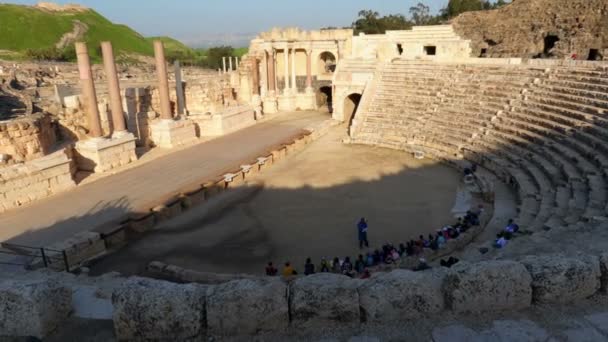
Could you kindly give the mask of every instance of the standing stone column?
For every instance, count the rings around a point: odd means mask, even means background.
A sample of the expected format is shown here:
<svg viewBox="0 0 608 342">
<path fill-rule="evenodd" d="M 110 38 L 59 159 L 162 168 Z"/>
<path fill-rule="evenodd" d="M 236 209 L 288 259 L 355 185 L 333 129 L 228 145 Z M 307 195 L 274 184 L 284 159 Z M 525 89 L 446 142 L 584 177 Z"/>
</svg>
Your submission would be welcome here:
<svg viewBox="0 0 608 342">
<path fill-rule="evenodd" d="M 289 84 L 289 56 L 289 48 L 286 46 L 284 50 L 284 83 L 285 81 L 284 88 L 284 95 L 288 95 L 290 87 Z"/>
<path fill-rule="evenodd" d="M 271 49 L 268 53 L 268 66 L 267 64 L 268 71 L 268 86 L 269 94 L 270 96 L 274 96 L 276 89 L 275 67 L 275 53 L 274 49 Z"/>
<path fill-rule="evenodd" d="M 222 68 L 224 74 L 225 72 L 226 74 L 227 69 L 226 68 L 226 57 L 222 57 L 223 69 Z"/>
<path fill-rule="evenodd" d="M 158 87 L 160 95 L 161 119 L 168 120 L 172 120 L 171 106 L 170 103 L 169 88 L 166 61 L 165 63 L 164 47 L 162 41 L 158 40 L 154 40 L 154 50 L 156 62 L 156 66 L 158 81 Z"/>
<path fill-rule="evenodd" d="M 237 57 L 235 57 L 235 62 L 236 70 L 240 69 L 239 68 L 239 58 Z"/>
<path fill-rule="evenodd" d="M 174 63 L 174 68 L 176 87 L 177 109 L 177 115 L 181 115 L 185 114 L 185 100 L 184 87 L 182 79 L 182 75 L 180 62 L 176 59 Z"/>
<path fill-rule="evenodd" d="M 252 90 L 253 95 L 259 95 L 259 63 L 256 57 L 253 59 L 252 68 L 252 81 L 253 85 Z"/>
<path fill-rule="evenodd" d="M 119 83 L 117 75 L 115 62 L 111 42 L 105 41 L 101 43 L 103 58 L 108 86 L 108 90 L 110 99 L 114 134 L 125 133 L 126 128 Z"/>
<path fill-rule="evenodd" d="M 86 44 L 82 42 L 76 42 L 75 46 L 80 77 L 80 81 L 82 88 L 82 92 L 85 99 L 85 109 L 87 113 L 89 128 L 89 135 L 94 138 L 101 137 L 102 135 L 101 121 L 100 119 L 95 88 L 95 87 L 90 64 L 89 56 Z"/>
<path fill-rule="evenodd" d="M 297 88 L 296 69 L 296 49 L 294 48 L 292 48 L 292 52 L 291 54 L 292 58 L 291 62 L 292 66 L 292 76 L 291 74 L 292 80 L 292 85 L 291 83 L 292 90 L 294 94 L 297 94 L 298 90 Z"/>
<path fill-rule="evenodd" d="M 228 57 L 229 63 L 229 71 L 232 72 L 233 70 L 233 65 L 232 61 L 233 57 L 231 56 Z"/>
<path fill-rule="evenodd" d="M 312 50 L 307 48 L 306 53 L 306 89 L 308 93 L 309 89 L 312 90 Z"/>
</svg>

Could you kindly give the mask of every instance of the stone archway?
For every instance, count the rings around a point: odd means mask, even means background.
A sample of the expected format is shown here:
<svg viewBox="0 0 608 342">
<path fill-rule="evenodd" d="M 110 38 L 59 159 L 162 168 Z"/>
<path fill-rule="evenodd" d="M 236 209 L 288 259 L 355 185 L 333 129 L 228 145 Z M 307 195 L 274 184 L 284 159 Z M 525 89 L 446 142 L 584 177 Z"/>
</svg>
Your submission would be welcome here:
<svg viewBox="0 0 608 342">
<path fill-rule="evenodd" d="M 318 75 L 331 75 L 336 70 L 337 60 L 334 54 L 328 51 L 326 51 L 319 54 L 318 63 L 317 61 L 318 69 Z"/>
<path fill-rule="evenodd" d="M 348 134 L 350 135 L 352 134 L 351 129 L 355 116 L 361 100 L 362 95 L 358 93 L 352 93 L 345 97 L 343 107 L 344 122 L 348 122 Z"/>
<path fill-rule="evenodd" d="M 319 96 L 318 101 L 318 107 L 321 108 L 325 106 L 330 114 L 333 113 L 333 98 L 332 87 L 328 85 L 329 86 L 321 86 L 318 91 Z"/>
</svg>

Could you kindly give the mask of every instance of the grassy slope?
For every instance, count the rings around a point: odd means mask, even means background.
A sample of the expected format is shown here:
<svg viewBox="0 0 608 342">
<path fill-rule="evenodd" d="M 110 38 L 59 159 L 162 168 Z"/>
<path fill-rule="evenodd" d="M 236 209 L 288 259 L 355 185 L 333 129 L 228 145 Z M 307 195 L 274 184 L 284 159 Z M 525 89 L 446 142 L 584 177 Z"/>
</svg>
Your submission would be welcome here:
<svg viewBox="0 0 608 342">
<path fill-rule="evenodd" d="M 50 12 L 30 7 L 7 4 L 0 4 L 0 49 L 22 52 L 28 49 L 52 48 L 66 32 L 73 31 L 73 20 L 79 20 L 88 25 L 89 29 L 85 36 L 85 40 L 88 44 L 92 59 L 99 60 L 100 54 L 98 46 L 100 42 L 106 40 L 112 41 L 116 54 L 123 52 L 147 55 L 152 55 L 153 49 L 150 43 L 142 36 L 127 26 L 114 24 L 93 10 L 82 12 Z"/>
<path fill-rule="evenodd" d="M 165 43 L 165 47 L 168 52 L 173 51 L 187 52 L 188 54 L 205 56 L 205 49 L 195 51 L 177 40 L 167 37 L 157 37 L 145 38 L 127 26 L 115 24 L 93 10 L 81 12 L 51 12 L 31 7 L 11 4 L 0 4 L 0 58 L 6 58 L 15 59 L 28 49 L 40 49 L 53 47 L 65 33 L 72 31 L 74 20 L 78 20 L 88 25 L 89 29 L 84 37 L 88 45 L 91 58 L 95 63 L 101 61 L 99 42 L 106 40 L 111 41 L 117 56 L 123 53 L 137 54 L 149 56 L 153 56 L 153 49 L 151 41 L 155 39 L 161 39 Z M 247 52 L 247 48 L 238 48 L 233 51 L 236 56 L 241 56 Z M 8 50 L 16 53 L 9 53 L 1 50 Z"/>
</svg>

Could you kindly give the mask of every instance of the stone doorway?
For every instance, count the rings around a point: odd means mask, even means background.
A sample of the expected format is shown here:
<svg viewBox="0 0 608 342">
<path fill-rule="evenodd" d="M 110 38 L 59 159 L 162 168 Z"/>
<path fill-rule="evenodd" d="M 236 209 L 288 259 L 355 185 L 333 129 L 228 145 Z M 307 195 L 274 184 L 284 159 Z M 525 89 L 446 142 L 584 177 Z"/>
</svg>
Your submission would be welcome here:
<svg viewBox="0 0 608 342">
<path fill-rule="evenodd" d="M 552 57 L 553 55 L 553 49 L 554 49 L 557 42 L 560 41 L 559 37 L 555 35 L 547 35 L 544 39 L 544 47 L 543 51 L 544 57 Z"/>
<path fill-rule="evenodd" d="M 323 86 L 319 88 L 318 95 L 319 93 L 318 102 L 318 107 L 321 108 L 327 108 L 327 110 L 330 114 L 333 113 L 333 96 L 332 87 L 330 86 Z"/>
<path fill-rule="evenodd" d="M 600 54 L 598 49 L 590 49 L 589 52 L 587 60 L 592 61 L 597 61 L 602 60 L 602 56 Z"/>
</svg>

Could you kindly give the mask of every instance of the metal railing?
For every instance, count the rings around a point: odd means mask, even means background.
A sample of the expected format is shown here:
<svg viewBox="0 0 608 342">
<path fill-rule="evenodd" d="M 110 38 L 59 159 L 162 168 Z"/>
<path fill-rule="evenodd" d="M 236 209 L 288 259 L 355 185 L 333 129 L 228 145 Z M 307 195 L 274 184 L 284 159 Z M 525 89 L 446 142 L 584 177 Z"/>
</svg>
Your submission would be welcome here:
<svg viewBox="0 0 608 342">
<path fill-rule="evenodd" d="M 17 257 L 21 257 L 32 258 L 29 260 L 25 260 L 24 262 L 12 261 L 0 261 L 0 264 L 16 266 L 22 266 L 25 268 L 35 268 L 39 267 L 52 268 L 58 270 L 70 271 L 68 256 L 65 250 L 58 250 L 41 247 L 34 247 L 9 243 L 2 243 L 1 246 L 5 248 L 0 250 L 0 254 L 5 255 L 11 255 Z"/>
</svg>

